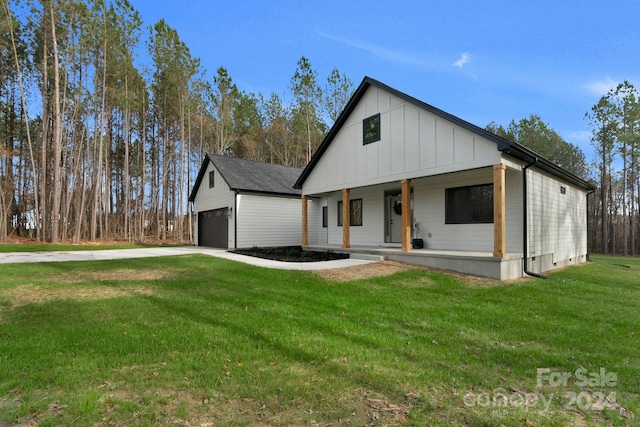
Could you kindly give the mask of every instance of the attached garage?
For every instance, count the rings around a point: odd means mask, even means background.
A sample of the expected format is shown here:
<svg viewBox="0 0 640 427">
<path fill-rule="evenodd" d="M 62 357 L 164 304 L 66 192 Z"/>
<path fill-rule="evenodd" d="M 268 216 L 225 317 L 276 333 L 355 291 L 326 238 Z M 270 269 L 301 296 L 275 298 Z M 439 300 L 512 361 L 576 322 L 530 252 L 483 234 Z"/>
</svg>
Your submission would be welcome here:
<svg viewBox="0 0 640 427">
<path fill-rule="evenodd" d="M 227 248 L 228 242 L 228 218 L 227 216 L 228 208 L 220 208 L 197 213 L 198 217 L 197 221 L 198 227 L 198 246 L 202 246 L 220 248 Z"/>
<path fill-rule="evenodd" d="M 296 246 L 302 243 L 301 220 L 301 200 L 300 191 L 292 188 L 301 173 L 302 169 L 213 154 L 207 154 L 204 158 L 195 184 L 188 200 L 193 203 L 195 216 L 195 241 L 198 246 L 203 246 L 227 249 L 248 248 L 255 246 Z"/>
</svg>

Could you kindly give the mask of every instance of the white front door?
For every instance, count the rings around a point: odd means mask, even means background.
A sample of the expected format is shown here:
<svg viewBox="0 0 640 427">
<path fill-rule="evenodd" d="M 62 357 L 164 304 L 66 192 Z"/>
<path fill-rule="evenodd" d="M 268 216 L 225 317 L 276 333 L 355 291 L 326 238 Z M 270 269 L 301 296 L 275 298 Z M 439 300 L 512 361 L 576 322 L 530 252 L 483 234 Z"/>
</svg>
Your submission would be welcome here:
<svg viewBox="0 0 640 427">
<path fill-rule="evenodd" d="M 394 192 L 385 194 L 385 243 L 402 243 L 402 210 L 403 208 L 401 200 L 401 194 L 398 192 Z"/>
</svg>

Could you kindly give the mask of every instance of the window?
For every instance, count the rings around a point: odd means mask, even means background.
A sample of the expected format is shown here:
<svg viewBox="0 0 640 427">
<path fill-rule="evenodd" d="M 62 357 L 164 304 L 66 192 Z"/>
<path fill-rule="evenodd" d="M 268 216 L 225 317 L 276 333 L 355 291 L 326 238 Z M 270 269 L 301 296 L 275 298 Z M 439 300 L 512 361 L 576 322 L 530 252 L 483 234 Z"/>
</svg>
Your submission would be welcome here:
<svg viewBox="0 0 640 427">
<path fill-rule="evenodd" d="M 452 224 L 493 223 L 493 184 L 484 184 L 475 186 L 451 188 L 445 190 L 445 224 Z"/>
<path fill-rule="evenodd" d="M 362 226 L 362 199 L 355 199 L 350 201 L 350 226 Z M 337 214 L 337 225 L 342 227 L 343 223 L 343 205 L 342 201 L 338 201 L 337 206 L 338 209 Z"/>
<path fill-rule="evenodd" d="M 363 145 L 365 145 L 377 141 L 381 139 L 380 126 L 380 113 L 364 119 L 363 122 Z"/>
<path fill-rule="evenodd" d="M 560 188 L 560 193 L 564 195 L 565 193 L 566 195 L 566 187 L 562 186 Z"/>
<path fill-rule="evenodd" d="M 350 201 L 350 226 L 362 226 L 362 199 L 356 199 Z"/>
<path fill-rule="evenodd" d="M 328 226 L 328 208 L 327 206 L 323 206 L 322 209 L 322 226 L 323 228 L 327 228 Z"/>
<path fill-rule="evenodd" d="M 212 169 L 209 173 L 209 188 L 213 188 L 215 184 L 215 171 L 213 170 Z"/>
</svg>

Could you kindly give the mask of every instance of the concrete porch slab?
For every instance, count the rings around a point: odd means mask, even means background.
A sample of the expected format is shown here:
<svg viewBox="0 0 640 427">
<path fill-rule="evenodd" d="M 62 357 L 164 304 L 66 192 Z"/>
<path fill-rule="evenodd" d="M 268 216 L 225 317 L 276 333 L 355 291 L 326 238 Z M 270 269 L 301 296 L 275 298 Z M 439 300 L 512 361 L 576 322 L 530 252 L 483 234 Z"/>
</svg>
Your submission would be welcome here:
<svg viewBox="0 0 640 427">
<path fill-rule="evenodd" d="M 523 277 L 522 253 L 509 254 L 504 258 L 497 258 L 490 252 L 456 251 L 424 249 L 416 249 L 409 252 L 402 252 L 400 248 L 381 246 L 376 247 L 370 246 L 356 246 L 346 249 L 336 245 L 309 245 L 304 249 L 323 251 L 330 250 L 335 252 L 348 253 L 353 257 L 360 255 L 370 255 L 387 259 L 462 273 L 502 280 L 509 280 Z"/>
</svg>

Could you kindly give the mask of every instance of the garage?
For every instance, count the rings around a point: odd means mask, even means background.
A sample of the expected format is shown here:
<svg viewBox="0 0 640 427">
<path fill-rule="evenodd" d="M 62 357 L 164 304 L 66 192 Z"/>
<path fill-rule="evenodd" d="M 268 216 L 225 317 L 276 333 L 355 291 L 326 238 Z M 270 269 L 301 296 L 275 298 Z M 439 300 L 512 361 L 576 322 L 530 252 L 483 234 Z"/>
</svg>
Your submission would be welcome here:
<svg viewBox="0 0 640 427">
<path fill-rule="evenodd" d="M 223 208 L 199 212 L 198 217 L 198 245 L 201 246 L 221 248 L 228 249 L 228 218 L 227 216 L 228 208 Z"/>
<path fill-rule="evenodd" d="M 255 246 L 299 246 L 302 240 L 301 225 L 301 200 L 300 191 L 292 187 L 300 175 L 302 169 L 209 153 L 204 158 L 193 188 L 189 196 L 195 217 L 194 240 L 197 245 L 225 249 L 248 248 Z"/>
</svg>

